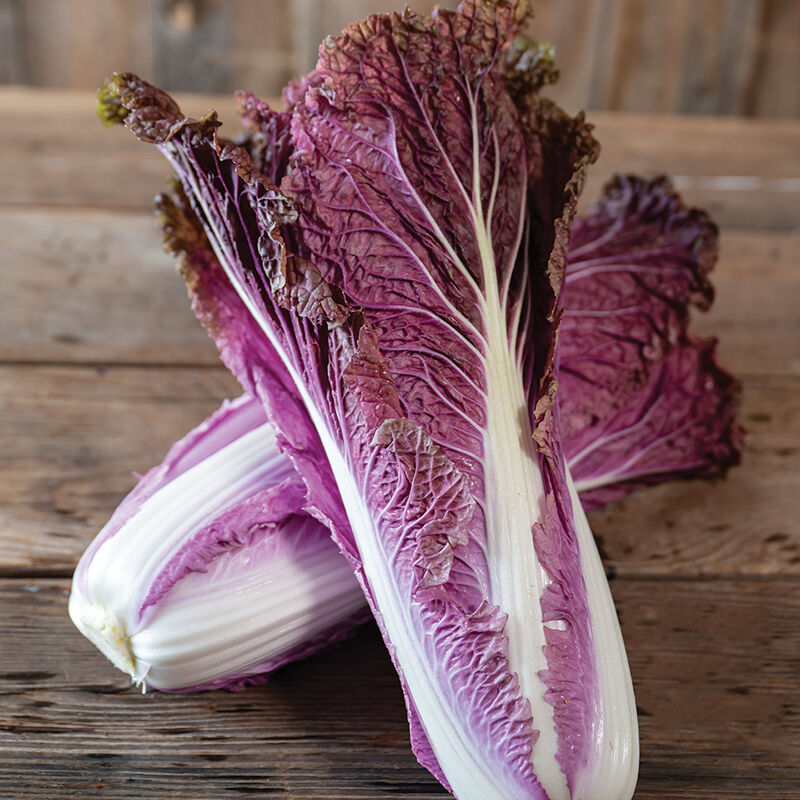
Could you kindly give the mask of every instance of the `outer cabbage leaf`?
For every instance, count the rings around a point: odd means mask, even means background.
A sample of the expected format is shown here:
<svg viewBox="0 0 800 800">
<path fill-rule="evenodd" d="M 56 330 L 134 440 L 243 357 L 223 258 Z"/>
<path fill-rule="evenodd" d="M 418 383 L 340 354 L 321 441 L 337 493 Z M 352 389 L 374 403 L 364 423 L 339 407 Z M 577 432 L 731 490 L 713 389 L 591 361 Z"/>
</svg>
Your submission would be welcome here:
<svg viewBox="0 0 800 800">
<path fill-rule="evenodd" d="M 439 537 L 429 546 L 437 559 L 421 578 L 421 585 L 445 583 L 456 567 L 464 573 L 457 590 L 475 582 L 480 599 L 510 614 L 506 625 L 510 670 L 520 678 L 521 692 L 531 703 L 537 736 L 532 759 L 535 773 L 553 796 L 567 795 L 559 769 L 574 792 L 605 782 L 611 795 L 625 795 L 626 767 L 585 778 L 592 734 L 574 743 L 593 721 L 605 716 L 611 737 L 618 722 L 588 701 L 627 669 L 616 654 L 592 655 L 590 605 L 600 606 L 598 581 L 587 589 L 577 529 L 584 529 L 584 548 L 593 548 L 581 511 L 567 487 L 553 403 L 554 298 L 561 284 L 570 211 L 563 198 L 578 163 L 594 156 L 594 146 L 580 120 L 569 120 L 549 103 L 529 94 L 517 108 L 503 89 L 501 76 L 485 67 L 493 36 L 472 17 L 440 19 L 436 31 L 385 16 L 348 28 L 341 39 L 322 50 L 318 70 L 330 79 L 296 106 L 293 125 L 296 151 L 283 188 L 298 202 L 303 251 L 366 312 L 409 419 L 430 434 L 479 499 L 462 541 Z M 522 587 L 533 583 L 541 605 L 532 607 Z M 471 593 L 459 599 L 463 608 L 481 609 Z M 536 420 L 523 419 L 538 400 Z M 539 692 L 542 679 L 560 688 Z M 539 452 L 528 442 L 535 427 Z M 534 528 L 535 553 L 526 534 Z M 459 64 L 450 74 L 441 64 Z M 614 709 L 626 709 L 627 696 Z M 626 759 L 626 745 L 615 741 Z"/>
<path fill-rule="evenodd" d="M 560 342 L 562 437 L 572 473 L 586 509 L 597 507 L 642 485 L 676 477 L 717 476 L 739 460 L 742 433 L 735 423 L 738 383 L 715 362 L 715 340 L 696 340 L 688 334 L 690 304 L 706 309 L 714 296 L 707 277 L 717 257 L 717 229 L 703 211 L 686 208 L 665 178 L 648 181 L 632 176 L 618 176 L 606 188 L 605 193 L 587 216 L 577 221 L 573 230 L 563 298 L 565 307 Z"/>
<path fill-rule="evenodd" d="M 292 168 L 280 192 L 255 166 L 247 152 L 217 140 L 214 116 L 197 123 L 184 119 L 172 100 L 131 76 L 118 76 L 108 100 L 118 99 L 127 125 L 143 139 L 155 142 L 169 158 L 231 282 L 285 366 L 318 432 L 346 509 L 350 528 L 333 525 L 333 536 L 354 567 L 401 676 L 419 759 L 460 797 L 629 797 L 636 773 L 635 712 L 627 667 L 608 590 L 585 519 L 569 480 L 557 435 L 558 411 L 555 402 L 556 299 L 562 282 L 567 236 L 583 169 L 595 152 L 584 123 L 531 96 L 518 108 L 502 83 L 503 48 L 516 32 L 521 9 L 507 3 L 482 3 L 423 19 L 412 14 L 371 17 L 322 47 L 319 86 L 309 86 L 294 111 Z"/>
<path fill-rule="evenodd" d="M 168 191 L 156 197 L 156 210 L 163 233 L 165 249 L 177 257 L 179 269 L 187 285 L 194 313 L 206 328 L 217 346 L 223 361 L 248 394 L 260 400 L 277 436 L 277 443 L 301 475 L 313 499 L 303 507 L 331 529 L 347 530 L 349 524 L 323 447 L 310 416 L 286 368 L 274 347 L 265 339 L 261 330 L 224 271 L 208 239 L 179 182 L 174 182 Z M 262 168 L 276 170 L 264 160 L 266 152 L 281 153 L 267 138 L 271 125 L 258 136 Z M 258 104 L 262 119 L 267 115 L 266 106 Z"/>
</svg>

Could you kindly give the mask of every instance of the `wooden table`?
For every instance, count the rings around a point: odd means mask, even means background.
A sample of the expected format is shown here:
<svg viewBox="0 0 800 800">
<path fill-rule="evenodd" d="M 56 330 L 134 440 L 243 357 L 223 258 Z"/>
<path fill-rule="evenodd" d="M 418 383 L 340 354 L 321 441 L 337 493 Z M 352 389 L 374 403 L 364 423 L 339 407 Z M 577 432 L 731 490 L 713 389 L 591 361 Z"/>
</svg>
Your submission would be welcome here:
<svg viewBox="0 0 800 800">
<path fill-rule="evenodd" d="M 282 671 L 267 685 L 235 694 L 142 695 L 74 630 L 65 613 L 70 574 L 80 553 L 134 482 L 131 474 L 159 461 L 167 446 L 238 389 L 188 309 L 184 289 L 151 221 L 151 199 L 169 173 L 159 156 L 122 129 L 104 130 L 95 118 L 92 94 L 0 89 L 0 263 L 0 798 L 76 798 L 439 798 L 447 796 L 410 753 L 400 688 L 375 628 L 369 625 L 345 645 Z M 615 169 L 671 173 L 689 201 L 707 206 L 723 228 L 715 308 L 696 322 L 696 331 L 721 337 L 720 359 L 744 381 L 741 417 L 749 432 L 743 464 L 721 483 L 673 483 L 639 493 L 591 517 L 603 545 L 626 640 L 640 712 L 642 755 L 638 798 L 800 798 L 800 127 L 800 123 L 595 114 L 603 154 L 587 189 L 591 196 Z M 185 110 L 199 115 L 213 102 L 230 120 L 229 101 L 184 97 Z"/>
</svg>

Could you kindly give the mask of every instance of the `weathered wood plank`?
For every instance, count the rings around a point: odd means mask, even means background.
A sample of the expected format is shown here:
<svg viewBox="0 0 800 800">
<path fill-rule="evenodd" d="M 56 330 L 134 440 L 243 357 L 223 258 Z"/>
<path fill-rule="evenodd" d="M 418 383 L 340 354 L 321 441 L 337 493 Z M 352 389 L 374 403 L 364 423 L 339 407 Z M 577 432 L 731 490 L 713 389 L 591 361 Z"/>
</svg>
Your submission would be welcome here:
<svg viewBox="0 0 800 800">
<path fill-rule="evenodd" d="M 0 655 L 0 788 L 26 798 L 130 797 L 132 789 L 153 798 L 171 796 L 238 797 L 253 793 L 296 800 L 330 798 L 425 798 L 447 796 L 411 756 L 401 695 L 391 664 L 374 626 L 367 626 L 350 642 L 280 672 L 269 684 L 242 692 L 179 696 L 139 693 L 72 628 L 66 616 L 66 581 L 0 581 L 0 636 L 16 643 Z M 689 581 L 652 582 L 616 580 L 611 585 L 621 615 L 640 712 L 642 756 L 638 798 L 700 800 L 766 797 L 775 800 L 795 798 L 800 775 L 800 662 L 795 644 L 800 633 L 800 586 L 797 582 Z"/>
<path fill-rule="evenodd" d="M 800 69 L 800 8 L 795 0 L 676 0 L 536 0 L 530 34 L 555 45 L 562 78 L 553 94 L 570 109 L 586 107 L 624 110 L 796 117 L 800 114 L 800 95 L 792 78 Z M 197 91 L 227 91 L 240 87 L 276 95 L 288 79 L 313 69 L 321 39 L 366 14 L 402 8 L 389 0 L 176 0 L 142 0 L 134 5 L 115 0 L 100 4 L 86 0 L 74 0 L 69 6 L 54 0 L 32 2 L 0 1 L 0 40 L 10 43 L 0 50 L 0 81 L 67 87 L 91 87 L 113 70 L 135 70 L 167 88 Z M 434 4 L 429 0 L 417 0 L 412 7 L 425 14 Z M 3 17 L 10 14 L 12 37 L 3 36 Z M 455 8 L 457 0 L 444 0 L 441 6 Z"/>
<path fill-rule="evenodd" d="M 234 694 L 225 692 L 192 696 L 142 695 L 73 629 L 66 615 L 66 582 L 39 581 L 28 584 L 19 581 L 0 584 L 0 636 L 13 638 L 16 648 L 0 653 L 0 795 L 5 796 L 12 786 L 26 786 L 20 797 L 52 797 L 55 784 L 58 798 L 110 797 L 130 797 L 134 780 L 136 795 L 150 798 L 175 796 L 212 798 L 253 796 L 302 798 L 447 797 L 446 793 L 416 764 L 407 742 L 407 723 L 396 678 L 374 629 L 319 659 L 309 661 L 276 677 L 269 685 Z"/>
<path fill-rule="evenodd" d="M 719 224 L 729 227 L 795 230 L 800 219 L 800 122 L 702 118 L 681 118 L 657 115 L 591 113 L 604 151 L 590 174 L 586 197 L 596 196 L 602 183 L 615 171 L 632 171 L 650 174 L 663 172 L 679 177 L 679 185 L 690 202 L 710 208 Z M 5 176 L 1 205 L 71 205 L 150 209 L 153 195 L 161 189 L 170 171 L 155 149 L 140 143 L 123 128 L 103 129 L 94 116 L 95 100 L 91 92 L 65 93 L 1 88 L 0 103 L 5 110 L 0 120 L 0 139 L 8 143 L 0 153 L 0 172 Z M 229 97 L 179 96 L 186 112 L 197 117 L 213 106 L 228 123 L 225 132 L 233 135 L 238 129 Z"/>
<path fill-rule="evenodd" d="M 170 3 L 158 3 L 154 11 L 156 21 L 153 34 L 154 61 L 152 73 L 142 77 L 172 91 L 189 90 L 196 92 L 225 92 L 240 88 L 262 94 L 278 94 L 287 81 L 309 70 L 294 70 L 298 35 L 305 40 L 314 35 L 313 31 L 294 28 L 291 22 L 294 4 L 275 0 L 210 0 L 200 3 L 189 0 L 178 0 Z"/>
<path fill-rule="evenodd" d="M 719 340 L 719 355 L 722 364 L 737 375 L 800 375 L 800 316 L 797 312 L 800 295 L 800 234 L 747 232 L 723 230 L 720 235 L 720 254 L 718 264 L 710 277 L 716 289 L 714 303 L 709 313 L 694 313 L 692 323 L 693 332 L 701 336 L 716 336 Z"/>
<path fill-rule="evenodd" d="M 651 112 L 675 107 L 689 13 L 689 3 L 684 0 L 675 0 L 668 4 L 656 4 L 633 0 L 619 0 L 616 4 L 617 36 L 602 56 L 613 64 L 605 98 L 595 98 L 594 106 L 616 110 L 627 109 Z"/>
<path fill-rule="evenodd" d="M 721 227 L 778 230 L 797 230 L 800 225 L 800 151 L 797 145 L 800 132 L 790 132 L 796 125 L 792 122 L 770 121 L 768 130 L 759 126 L 764 123 L 734 119 L 673 117 L 663 115 L 603 114 L 592 111 L 588 118 L 596 123 L 596 135 L 601 144 L 600 158 L 589 174 L 585 194 L 588 200 L 597 195 L 607 176 L 619 171 L 652 175 L 662 173 L 672 176 L 678 188 L 689 203 L 707 209 Z M 773 158 L 764 156 L 773 146 L 777 147 Z"/>
<path fill-rule="evenodd" d="M 8 0 L 3 0 L 0 4 L 0 84 L 15 83 L 20 82 L 21 70 L 19 23 L 19 4 Z"/>
<path fill-rule="evenodd" d="M 225 11 L 231 4 L 213 0 L 201 4 L 187 0 L 179 0 L 171 3 L 162 3 L 154 10 L 155 24 L 153 30 L 154 48 L 154 61 L 151 79 L 166 87 L 185 90 L 190 88 L 200 92 L 224 92 L 231 83 L 234 71 L 233 65 L 236 49 L 231 32 L 234 21 L 234 15 Z M 281 29 L 273 27 L 273 32 L 279 35 Z M 227 59 L 220 55 L 226 52 L 230 55 Z M 275 45 L 271 40 L 267 46 Z"/>
<path fill-rule="evenodd" d="M 0 318 L 0 360 L 100 363 L 104 362 L 218 364 L 217 351 L 192 313 L 183 280 L 178 276 L 174 260 L 162 251 L 160 233 L 152 215 L 138 212 L 65 209 L 0 209 L 0 271 L 4 279 Z"/>
<path fill-rule="evenodd" d="M 154 195 L 162 189 L 171 172 L 166 162 L 155 149 L 139 142 L 130 132 L 120 126 L 105 127 L 96 119 L 96 92 L 39 90 L 6 87 L 0 89 L 0 140 L 5 144 L 0 153 L 0 173 L 4 175 L 4 188 L 0 203 L 87 206 L 151 209 Z M 231 97 L 178 96 L 186 113 L 198 117 L 213 107 L 218 109 L 223 119 L 228 119 L 231 135 L 240 129 L 233 122 L 235 116 Z"/>
<path fill-rule="evenodd" d="M 17 3 L 16 33 L 17 37 L 18 82 L 30 85 L 54 87 L 89 87 L 98 85 L 112 71 L 132 71 L 147 75 L 152 74 L 154 42 L 154 0 L 141 0 L 135 4 L 115 2 L 98 3 L 91 0 L 71 0 L 70 4 L 55 0 L 37 0 L 37 2 Z"/>
<path fill-rule="evenodd" d="M 134 485 L 132 471 L 142 472 L 159 461 L 171 443 L 201 421 L 225 396 L 235 396 L 240 390 L 223 369 L 38 367 L 0 366 L 0 439 L 5 444 L 0 456 L 0 570 L 10 575 L 24 570 L 66 574 L 125 493 Z M 591 516 L 592 526 L 603 542 L 609 564 L 621 575 L 731 575 L 800 574 L 800 538 L 795 520 L 800 516 L 800 379 L 762 377 L 745 383 L 742 418 L 749 431 L 743 463 L 723 483 L 685 482 L 648 489 Z"/>
<path fill-rule="evenodd" d="M 800 89 L 796 77 L 800 72 L 800 5 L 794 0 L 762 0 L 756 48 L 741 104 L 741 112 L 752 115 L 776 117 L 800 116 Z"/>
<path fill-rule="evenodd" d="M 562 78 L 552 90 L 553 96 L 568 109 L 588 108 L 646 112 L 677 112 L 691 114 L 741 114 L 764 117 L 797 117 L 800 112 L 800 93 L 791 77 L 800 71 L 800 6 L 793 0 L 674 0 L 668 3 L 651 0 L 537 0 L 530 32 L 534 37 L 554 44 Z"/>
<path fill-rule="evenodd" d="M 682 51 L 682 58 L 677 71 L 680 76 L 680 95 L 670 108 L 684 113 L 701 114 L 733 114 L 742 113 L 752 74 L 757 70 L 759 25 L 764 5 L 763 0 L 701 0 L 690 5 L 690 22 Z"/>
<path fill-rule="evenodd" d="M 160 250 L 160 233 L 149 214 L 118 211 L 0 207 L 0 270 L 5 278 L 0 308 L 0 361 L 212 365 L 218 363 L 216 351 L 191 313 L 182 280 L 177 276 L 172 259 Z M 700 335 L 719 337 L 722 363 L 737 374 L 800 374 L 800 322 L 796 298 L 800 296 L 800 271 L 796 268 L 800 249 L 800 234 L 727 231 L 722 232 L 720 261 L 713 276 L 717 300 L 709 314 L 697 314 L 693 329 Z"/>
<path fill-rule="evenodd" d="M 18 367 L 0 369 L 0 474 L 3 485 L 0 491 L 0 566 L 5 569 L 25 568 L 68 571 L 76 558 L 134 482 L 131 472 L 143 472 L 161 459 L 169 445 L 215 409 L 224 397 L 238 395 L 241 389 L 223 368 L 170 370 L 166 369 L 42 368 Z"/>
<path fill-rule="evenodd" d="M 778 120 L 747 120 L 732 118 L 675 116 L 662 114 L 641 114 L 607 113 L 596 111 L 589 114 L 590 119 L 596 126 L 596 135 L 602 146 L 599 166 L 604 158 L 616 166 L 624 161 L 624 169 L 635 171 L 658 170 L 674 176 L 713 177 L 746 176 L 775 179 L 800 177 L 800 151 L 797 146 L 798 122 Z M 787 193 L 792 185 L 785 185 Z"/>
</svg>

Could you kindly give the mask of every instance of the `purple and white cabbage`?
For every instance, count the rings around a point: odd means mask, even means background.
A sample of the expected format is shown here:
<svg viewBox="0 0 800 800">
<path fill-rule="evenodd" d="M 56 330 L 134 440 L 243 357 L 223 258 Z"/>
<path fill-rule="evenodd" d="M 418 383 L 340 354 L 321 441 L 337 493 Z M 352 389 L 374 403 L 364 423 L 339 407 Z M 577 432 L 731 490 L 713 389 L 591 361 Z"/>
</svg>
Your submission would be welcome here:
<svg viewBox="0 0 800 800">
<path fill-rule="evenodd" d="M 308 414 L 334 477 L 324 497 L 319 464 L 307 478 L 308 454 L 290 443 L 286 450 L 308 487 L 307 508 L 326 520 L 338 545 L 351 563 L 387 642 L 405 691 L 414 752 L 457 797 L 628 797 L 633 791 L 638 762 L 635 705 L 618 623 L 595 545 L 566 469 L 557 433 L 555 362 L 558 305 L 570 222 L 585 168 L 597 151 L 586 125 L 533 94 L 515 101 L 502 83 L 503 47 L 517 30 L 518 7 L 483 3 L 423 19 L 411 14 L 371 17 L 322 47 L 317 76 L 291 114 L 294 153 L 280 190 L 258 170 L 245 150 L 215 139 L 216 119 L 188 122 L 169 98 L 127 75 L 115 81 L 128 127 L 168 156 L 227 276 L 276 354 Z M 328 513 L 335 489 L 340 493 L 346 518 Z"/>
<path fill-rule="evenodd" d="M 108 653 L 133 679 L 162 690 L 185 691 L 224 686 L 234 688 L 265 679 L 271 670 L 338 640 L 369 616 L 352 612 L 366 606 L 358 583 L 323 526 L 297 508 L 277 525 L 273 502 L 226 505 L 224 490 L 217 505 L 190 480 L 183 479 L 179 500 L 183 508 L 195 503 L 189 524 L 177 525 L 170 513 L 149 514 L 144 501 L 168 489 L 170 482 L 201 462 L 212 486 L 225 487 L 245 477 L 247 463 L 231 445 L 247 436 L 274 472 L 258 471 L 260 491 L 289 481 L 290 463 L 282 456 L 264 410 L 258 401 L 244 396 L 222 408 L 172 448 L 160 466 L 148 472 L 99 536 L 106 571 L 115 557 L 127 564 L 123 539 L 131 536 L 140 554 L 159 547 L 165 563 L 150 572 L 148 591 L 132 592 L 128 586 L 144 577 L 136 573 L 116 574 L 116 589 L 103 607 L 85 595 L 95 585 L 88 573 L 99 548 L 94 544 L 79 565 L 70 605 L 75 622 Z M 613 359 L 602 357 L 609 344 L 607 269 L 587 269 L 585 230 L 597 241 L 623 224 L 630 233 L 618 244 L 614 260 L 635 274 L 645 253 L 659 252 L 657 291 L 641 281 L 616 307 L 637 308 L 636 318 L 656 321 L 664 304 L 663 289 L 671 281 L 691 281 L 700 262 L 705 276 L 715 258 L 716 233 L 704 214 L 684 208 L 664 179 L 648 182 L 629 176 L 615 178 L 588 216 L 576 219 L 567 263 L 561 355 L 573 367 L 559 391 L 564 452 L 584 509 L 633 489 L 632 468 L 620 469 L 621 463 L 653 465 L 646 475 L 648 483 L 675 477 L 719 475 L 737 460 L 739 432 L 734 423 L 736 382 L 715 364 L 712 342 L 693 342 L 685 332 L 692 292 L 674 292 L 666 325 L 660 324 L 655 347 L 649 335 L 641 345 L 634 336 L 616 336 Z M 178 254 L 187 278 L 194 240 L 175 237 L 178 228 L 191 232 L 191 227 L 163 197 L 159 204 L 169 249 Z M 593 404 L 589 421 L 583 397 L 597 395 L 595 388 L 582 385 L 592 371 L 602 373 L 607 402 Z M 141 610 L 142 604 L 162 574 L 171 574 L 170 587 Z M 202 273 L 190 281 L 197 311 L 202 316 Z M 193 563 L 174 566 L 186 546 L 195 548 Z M 676 241 L 668 250 L 662 245 L 667 228 Z M 110 638 L 101 632 L 109 618 L 116 633 Z M 582 292 L 570 291 L 574 275 L 578 275 Z M 137 616 L 123 603 L 140 603 Z M 711 299 L 707 284 L 700 297 Z M 135 519 L 140 510 L 147 524 Z M 224 447 L 229 457 L 216 456 Z"/>
<path fill-rule="evenodd" d="M 596 157 L 596 145 L 582 117 L 572 118 L 534 92 L 538 78 L 524 81 L 524 57 L 513 61 L 514 80 L 506 84 L 508 49 L 527 13 L 524 2 L 464 2 L 458 12 L 373 16 L 323 44 L 315 75 L 289 91 L 290 111 L 274 112 L 251 98 L 247 114 L 257 128 L 293 141 L 287 161 L 280 147 L 260 149 L 270 168 L 243 147 L 218 139 L 215 114 L 197 122 L 186 119 L 170 97 L 130 75 L 117 76 L 103 99 L 108 118 L 121 120 L 142 139 L 156 144 L 172 164 L 212 250 L 203 250 L 198 230 L 188 231 L 198 250 L 183 262 L 191 283 L 201 273 L 221 286 L 220 266 L 230 284 L 201 310 L 229 365 L 260 403 L 305 488 L 302 509 L 324 522 L 353 569 L 393 657 L 405 694 L 415 754 L 458 798 L 603 798 L 622 800 L 633 795 L 638 759 L 635 706 L 625 654 L 607 583 L 564 456 L 556 401 L 558 335 L 567 241 L 585 167 Z"/>
</svg>

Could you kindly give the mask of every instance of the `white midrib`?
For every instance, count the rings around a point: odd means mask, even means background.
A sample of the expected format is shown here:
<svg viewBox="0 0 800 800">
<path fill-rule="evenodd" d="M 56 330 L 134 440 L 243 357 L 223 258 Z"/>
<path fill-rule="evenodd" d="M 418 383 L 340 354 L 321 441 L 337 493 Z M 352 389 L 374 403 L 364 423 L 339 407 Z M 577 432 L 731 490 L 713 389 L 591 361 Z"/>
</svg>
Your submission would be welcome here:
<svg viewBox="0 0 800 800">
<path fill-rule="evenodd" d="M 575 485 L 567 471 L 570 498 L 581 557 L 581 571 L 585 582 L 588 606 L 591 612 L 591 628 L 595 656 L 598 706 L 594 714 L 594 728 L 589 733 L 592 749 L 588 762 L 575 778 L 574 800 L 629 800 L 633 795 L 637 780 L 639 759 L 638 721 L 631 677 L 619 623 L 602 563 Z"/>
<path fill-rule="evenodd" d="M 529 410 L 521 375 L 510 350 L 507 325 L 500 299 L 493 250 L 483 221 L 475 213 L 474 219 L 484 278 L 487 404 L 487 424 L 484 436 L 484 466 L 487 558 L 490 580 L 489 599 L 508 615 L 505 630 L 508 640 L 509 670 L 518 676 L 521 693 L 530 702 L 534 729 L 539 732 L 531 754 L 534 772 L 551 800 L 570 800 L 570 794 L 565 776 L 556 758 L 558 742 L 554 722 L 554 710 L 545 697 L 546 686 L 538 674 L 548 666 L 543 648 L 546 643 L 541 601 L 543 593 L 551 581 L 538 560 L 533 543 L 533 525 L 543 519 L 545 494 L 529 422 Z"/>
<path fill-rule="evenodd" d="M 228 275 L 248 309 L 281 358 L 298 390 L 320 438 L 332 469 L 355 540 L 370 589 L 395 653 L 396 659 L 427 737 L 442 770 L 459 800 L 526 800 L 519 792 L 519 786 L 503 786 L 494 766 L 480 752 L 476 753 L 473 742 L 464 738 L 465 727 L 456 710 L 446 702 L 434 675 L 438 665 L 430 663 L 411 617 L 410 598 L 401 596 L 385 552 L 380 545 L 378 533 L 361 492 L 348 465 L 301 378 L 247 291 L 242 291 L 235 275 Z"/>
<path fill-rule="evenodd" d="M 581 574 L 584 578 L 593 639 L 597 687 L 586 687 L 596 705 L 592 730 L 585 732 L 593 746 L 586 765 L 573 776 L 573 796 L 556 757 L 558 743 L 552 708 L 544 697 L 545 686 L 537 674 L 545 660 L 542 648 L 545 642 L 540 599 L 550 580 L 536 557 L 531 527 L 545 512 L 542 479 L 535 455 L 522 377 L 511 356 L 504 306 L 500 300 L 491 234 L 486 227 L 481 206 L 481 180 L 475 106 L 471 103 L 473 126 L 473 182 L 472 215 L 483 269 L 486 335 L 487 407 L 488 419 L 484 445 L 487 521 L 487 553 L 490 577 L 490 598 L 508 614 L 509 668 L 518 675 L 522 692 L 531 703 L 534 727 L 540 732 L 531 754 L 535 773 L 552 800 L 627 800 L 633 795 L 638 771 L 638 730 L 632 684 L 619 624 L 595 542 L 569 472 L 565 467 L 578 542 Z M 487 220 L 491 215 L 498 178 L 496 171 Z M 564 621 L 555 620 L 547 624 L 559 628 Z"/>
<path fill-rule="evenodd" d="M 638 741 L 635 702 L 625 650 L 609 587 L 589 525 L 568 470 L 567 477 L 580 556 L 580 569 L 585 582 L 594 648 L 597 687 L 585 687 L 597 704 L 592 729 L 584 732 L 591 744 L 588 763 L 574 775 L 574 795 L 570 793 L 565 776 L 555 757 L 558 744 L 552 707 L 544 697 L 546 687 L 537 674 L 546 667 L 540 598 L 550 581 L 536 557 L 530 528 L 543 514 L 544 490 L 533 447 L 522 380 L 511 356 L 493 269 L 486 271 L 487 378 L 489 415 L 485 440 L 487 537 L 491 600 L 508 614 L 509 668 L 518 675 L 523 695 L 531 702 L 534 728 L 540 732 L 532 754 L 533 769 L 551 800 L 626 800 L 633 795 L 638 771 Z M 491 250 L 481 256 L 489 261 Z"/>
</svg>

